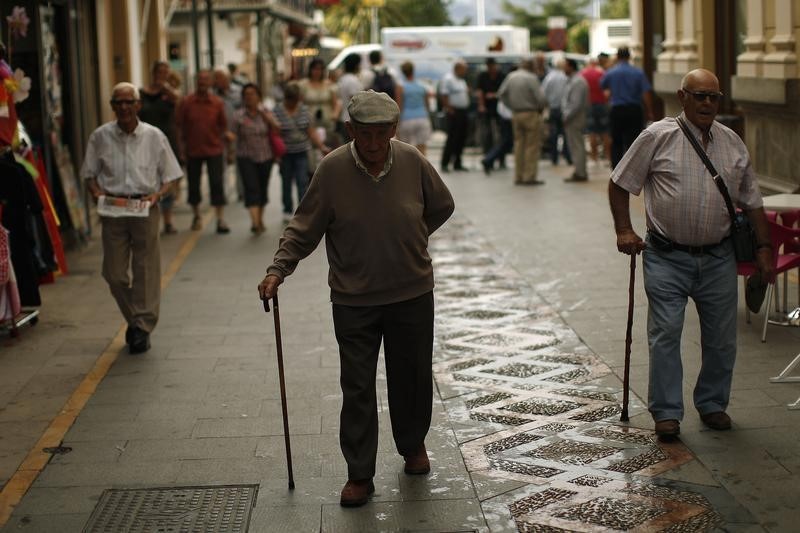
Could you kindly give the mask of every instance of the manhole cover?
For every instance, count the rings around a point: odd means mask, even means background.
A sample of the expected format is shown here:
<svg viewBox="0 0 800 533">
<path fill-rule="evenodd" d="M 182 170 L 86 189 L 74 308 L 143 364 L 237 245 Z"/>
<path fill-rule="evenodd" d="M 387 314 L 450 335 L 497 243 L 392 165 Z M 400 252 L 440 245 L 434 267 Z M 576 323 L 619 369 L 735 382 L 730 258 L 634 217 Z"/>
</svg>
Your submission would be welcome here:
<svg viewBox="0 0 800 533">
<path fill-rule="evenodd" d="M 104 491 L 91 517 L 84 529 L 84 533 L 167 533 L 196 532 L 243 533 L 248 531 L 251 512 L 256 500 L 258 485 L 228 485 L 230 486 L 153 488 L 139 489 L 111 489 Z"/>
</svg>

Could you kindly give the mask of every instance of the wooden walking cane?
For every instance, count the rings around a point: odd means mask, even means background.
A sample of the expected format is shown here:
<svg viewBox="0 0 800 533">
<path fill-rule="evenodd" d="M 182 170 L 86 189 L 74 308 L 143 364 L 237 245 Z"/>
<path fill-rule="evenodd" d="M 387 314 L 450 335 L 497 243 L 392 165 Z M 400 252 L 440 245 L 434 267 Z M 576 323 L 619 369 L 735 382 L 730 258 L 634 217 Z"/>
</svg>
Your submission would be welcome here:
<svg viewBox="0 0 800 533">
<path fill-rule="evenodd" d="M 632 332 L 634 305 L 634 290 L 636 262 L 636 253 L 631 253 L 630 268 L 629 293 L 627 325 L 625 347 L 624 375 L 623 384 L 623 405 L 620 420 L 628 423 L 629 419 L 628 409 L 629 405 L 630 356 L 631 356 Z"/>
<path fill-rule="evenodd" d="M 295 487 L 293 476 L 288 416 L 283 363 L 279 308 L 278 298 L 276 294 L 273 298 L 274 314 L 274 324 L 277 348 L 278 368 L 281 399 L 283 422 L 288 473 L 288 488 L 293 491 Z M 270 312 L 269 302 L 267 298 L 262 300 L 265 312 Z"/>
</svg>

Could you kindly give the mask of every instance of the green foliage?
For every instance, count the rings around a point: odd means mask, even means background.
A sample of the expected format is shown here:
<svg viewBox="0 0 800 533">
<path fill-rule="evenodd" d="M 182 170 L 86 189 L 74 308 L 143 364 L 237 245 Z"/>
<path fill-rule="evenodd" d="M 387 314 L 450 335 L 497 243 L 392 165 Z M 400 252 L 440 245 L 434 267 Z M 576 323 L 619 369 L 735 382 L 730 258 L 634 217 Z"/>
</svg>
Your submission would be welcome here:
<svg viewBox="0 0 800 533">
<path fill-rule="evenodd" d="M 447 25 L 451 23 L 447 10 L 451 0 L 386 0 L 386 5 L 378 10 L 379 27 L 414 26 L 434 26 Z M 370 35 L 371 9 L 363 6 L 363 0 L 343 0 L 338 4 L 328 7 L 325 11 L 325 26 L 330 33 L 341 38 L 348 44 L 363 43 L 369 42 Z"/>
<path fill-rule="evenodd" d="M 568 45 L 567 50 L 570 52 L 585 54 L 589 53 L 590 35 L 590 24 L 589 20 L 584 20 L 569 28 L 568 35 Z"/>
<path fill-rule="evenodd" d="M 536 50 L 549 50 L 547 39 L 547 18 L 555 16 L 562 16 L 566 18 L 568 32 L 571 27 L 585 19 L 583 11 L 589 4 L 591 0 L 544 0 L 536 2 L 539 7 L 538 13 L 534 13 L 527 9 L 513 4 L 507 0 L 503 0 L 502 10 L 511 17 L 511 25 L 529 28 L 531 38 L 531 49 Z M 588 32 L 587 34 L 586 48 L 588 49 Z"/>
<path fill-rule="evenodd" d="M 601 17 L 609 19 L 625 19 L 630 17 L 629 0 L 608 0 L 601 6 Z"/>
</svg>

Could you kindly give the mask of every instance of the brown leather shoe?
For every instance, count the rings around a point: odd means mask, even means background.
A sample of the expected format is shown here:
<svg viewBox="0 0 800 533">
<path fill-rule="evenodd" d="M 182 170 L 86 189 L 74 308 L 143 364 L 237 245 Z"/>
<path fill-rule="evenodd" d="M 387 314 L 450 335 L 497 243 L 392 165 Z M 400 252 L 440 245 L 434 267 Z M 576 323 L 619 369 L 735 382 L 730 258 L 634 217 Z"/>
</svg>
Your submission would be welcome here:
<svg viewBox="0 0 800 533">
<path fill-rule="evenodd" d="M 702 422 L 711 429 L 718 430 L 730 430 L 732 425 L 731 418 L 723 411 L 716 412 L 703 415 L 700 415 Z"/>
<path fill-rule="evenodd" d="M 680 425 L 678 420 L 668 419 L 669 420 L 655 421 L 655 432 L 657 436 L 665 440 L 675 438 L 680 432 Z"/>
<path fill-rule="evenodd" d="M 366 504 L 370 495 L 374 493 L 375 489 L 372 479 L 366 479 L 364 480 L 348 480 L 341 492 L 340 505 L 347 507 L 356 507 Z"/>
<path fill-rule="evenodd" d="M 404 473 L 412 475 L 420 475 L 430 473 L 430 463 L 424 443 L 420 445 L 420 446 L 416 454 L 409 456 L 405 456 L 405 462 Z"/>
</svg>

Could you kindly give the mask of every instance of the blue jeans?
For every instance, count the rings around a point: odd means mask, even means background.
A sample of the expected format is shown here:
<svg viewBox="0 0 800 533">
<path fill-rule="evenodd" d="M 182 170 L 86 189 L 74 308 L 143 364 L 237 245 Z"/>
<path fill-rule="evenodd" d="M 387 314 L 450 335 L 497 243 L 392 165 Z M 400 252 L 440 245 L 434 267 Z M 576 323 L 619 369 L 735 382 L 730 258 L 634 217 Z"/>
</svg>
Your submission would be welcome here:
<svg viewBox="0 0 800 533">
<path fill-rule="evenodd" d="M 700 319 L 701 333 L 701 367 L 694 390 L 693 397 L 695 408 L 702 415 L 725 410 L 729 400 L 733 370 L 736 356 L 737 276 L 736 264 L 731 243 L 727 240 L 706 254 L 694 256 L 682 251 L 657 251 L 648 236 L 648 247 L 644 252 L 644 280 L 649 306 L 647 323 L 650 360 L 648 407 L 655 421 L 674 419 L 681 420 L 684 414 L 682 384 L 681 339 L 686 305 L 689 297 L 693 299 Z"/>
<path fill-rule="evenodd" d="M 297 188 L 298 205 L 302 199 L 308 187 L 309 182 L 308 167 L 308 155 L 306 151 L 298 153 L 288 153 L 283 156 L 280 165 L 280 173 L 282 180 L 283 212 L 286 214 L 294 213 L 294 207 L 292 195 L 292 184 L 295 183 Z"/>
</svg>

